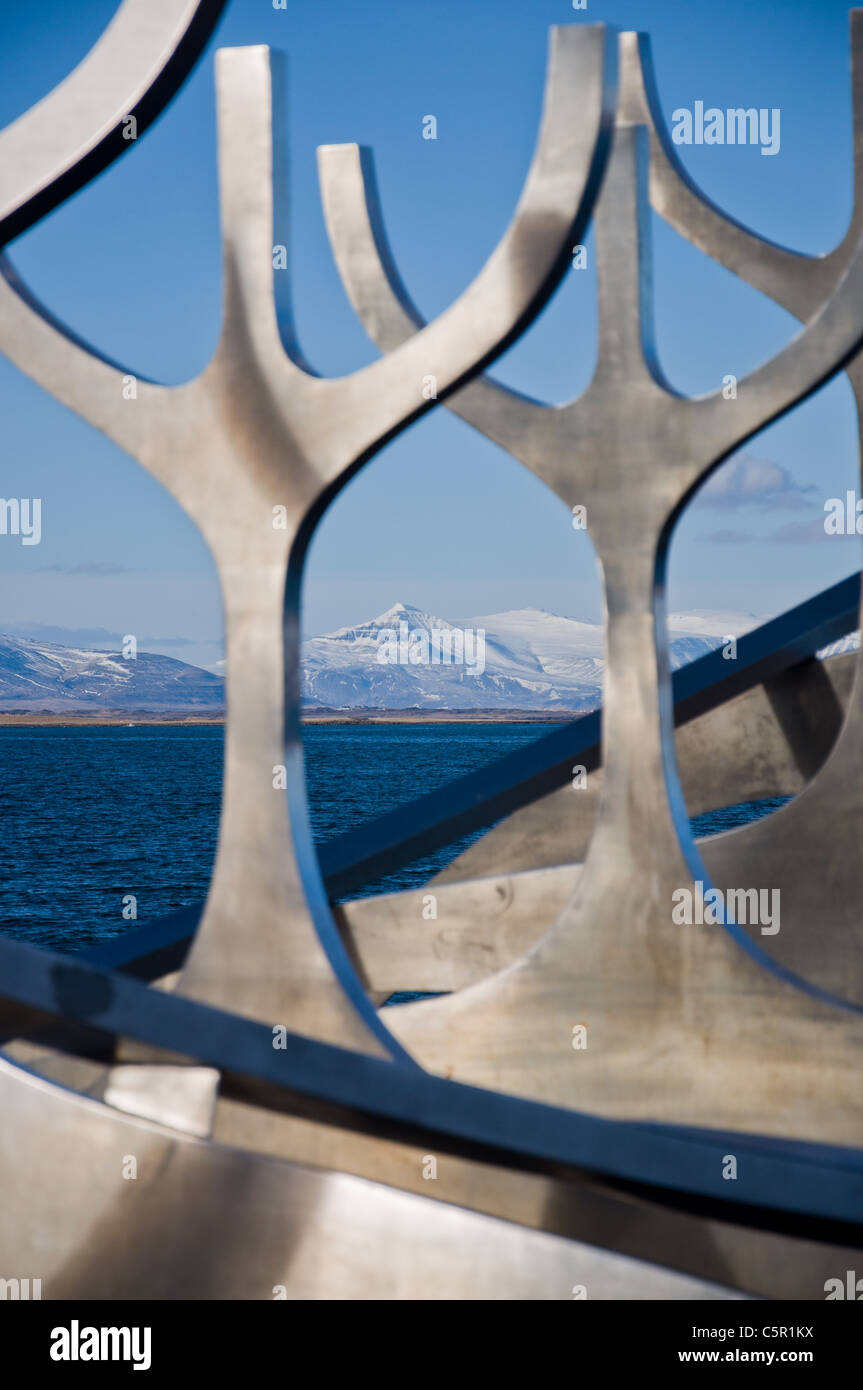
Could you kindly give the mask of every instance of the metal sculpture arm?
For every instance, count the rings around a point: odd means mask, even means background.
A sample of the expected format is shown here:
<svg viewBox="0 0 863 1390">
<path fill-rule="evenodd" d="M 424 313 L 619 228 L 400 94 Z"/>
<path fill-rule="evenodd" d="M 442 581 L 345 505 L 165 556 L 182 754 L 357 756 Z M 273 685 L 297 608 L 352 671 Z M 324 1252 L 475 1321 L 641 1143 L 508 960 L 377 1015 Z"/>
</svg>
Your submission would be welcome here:
<svg viewBox="0 0 863 1390">
<path fill-rule="evenodd" d="M 434 403 L 422 397 L 423 377 L 435 376 L 439 400 L 506 348 L 545 302 L 566 268 L 570 240 L 587 221 L 610 142 L 612 108 L 603 26 L 552 29 L 546 102 L 537 150 L 513 222 L 477 279 L 438 320 L 381 361 L 339 380 L 324 380 L 310 374 L 295 352 L 272 357 L 278 332 L 272 292 L 271 240 L 272 210 L 271 90 L 265 49 L 225 50 L 219 55 L 220 123 L 220 178 L 226 290 L 222 340 L 211 368 L 222 358 L 248 373 L 243 351 L 248 346 L 269 381 L 268 392 L 289 384 L 296 401 L 290 425 L 301 446 L 314 453 L 318 489 L 340 479 L 384 440 Z M 7 262 L 0 301 L 4 317 L 3 349 L 13 362 L 161 476 L 170 426 L 162 426 L 162 415 L 175 415 L 171 401 L 154 382 L 138 381 L 148 405 L 150 440 L 144 457 L 121 401 L 124 369 L 100 357 L 39 307 Z"/>
<path fill-rule="evenodd" d="M 92 179 L 130 146 L 129 119 L 136 138 L 160 115 L 196 63 L 223 10 L 225 0 L 125 0 L 98 41 L 82 61 L 55 89 L 0 132 L 0 246 L 10 242 Z"/>
<path fill-rule="evenodd" d="M 731 451 L 844 367 L 859 346 L 859 334 L 849 307 L 863 288 L 863 264 L 859 234 L 850 244 L 837 280 L 835 264 L 829 301 L 821 304 L 811 323 L 783 349 L 740 382 L 734 411 L 729 411 L 720 391 L 689 401 L 672 393 L 681 419 L 691 409 L 698 422 L 694 434 L 709 428 L 714 466 Z M 382 233 L 370 153 L 355 146 L 329 146 L 318 151 L 327 228 L 346 291 L 368 334 L 384 349 L 400 343 L 423 322 L 409 298 Z M 644 345 L 654 379 L 660 379 L 648 327 L 642 323 L 641 275 L 632 276 L 632 223 L 625 232 L 621 218 L 606 219 L 607 258 L 619 271 L 600 282 L 600 350 L 597 374 L 639 372 Z M 589 409 L 584 399 L 562 408 L 536 402 L 484 377 L 448 401 L 448 407 L 485 435 L 505 447 L 559 492 L 562 481 L 552 461 L 534 445 L 537 433 L 550 427 L 545 417 L 550 410 Z M 625 363 L 618 352 L 613 360 L 604 347 L 613 337 L 628 345 Z M 586 436 L 592 433 L 595 422 L 590 417 L 580 422 Z M 797 263 L 814 259 L 783 251 Z M 571 464 L 563 464 L 571 483 Z M 627 126 L 618 125 L 616 140 Z"/>
<path fill-rule="evenodd" d="M 658 387 L 663 398 L 664 430 L 686 433 L 692 451 L 674 467 L 681 496 L 732 450 L 833 376 L 856 353 L 861 335 L 852 307 L 863 289 L 863 257 L 860 239 L 830 298 L 798 336 L 741 382 L 733 411 L 719 391 L 691 401 L 672 392 L 658 370 L 643 287 L 646 281 L 639 244 L 646 236 L 643 211 L 637 218 L 635 201 L 627 189 L 646 182 L 646 160 L 642 154 L 637 172 L 630 151 L 636 128 L 618 124 L 614 141 L 623 147 L 612 163 L 618 170 L 615 199 L 608 194 L 609 172 L 599 206 L 606 273 L 600 276 L 600 345 L 596 374 L 587 392 L 579 400 L 558 408 L 531 402 L 497 383 L 481 397 L 474 382 L 468 407 L 463 393 L 458 394 L 459 412 L 484 433 L 515 449 L 512 419 L 519 419 L 521 440 L 518 457 L 566 500 L 579 485 L 580 462 L 549 445 L 553 435 L 559 443 L 565 433 L 570 445 L 595 438 L 600 415 L 614 382 L 631 387 L 637 377 L 651 396 Z M 368 332 L 384 342 L 398 341 L 418 316 L 406 297 L 392 257 L 375 228 L 379 222 L 371 202 L 370 161 L 354 147 L 322 150 L 328 228 L 347 291 Z M 352 214 L 334 215 L 330 191 L 346 169 L 352 174 L 346 186 L 356 201 Z M 475 403 L 504 417 L 502 429 L 488 431 L 470 407 Z M 650 489 L 649 505 L 669 511 L 667 483 Z M 593 507 L 593 516 L 602 515 L 602 503 Z"/>
<path fill-rule="evenodd" d="M 513 222 L 478 278 L 448 310 L 405 348 L 342 380 L 325 382 L 303 371 L 303 363 L 283 354 L 280 372 L 304 398 L 299 421 L 311 419 L 304 444 L 315 452 L 318 476 L 332 482 L 399 426 L 431 406 L 422 396 L 423 377 L 434 376 L 439 400 L 515 338 L 546 300 L 565 269 L 571 240 L 585 224 L 609 144 L 612 107 L 605 71 L 604 35 L 597 26 L 581 29 L 557 28 L 551 34 L 547 96 L 537 150 Z M 221 193 L 226 287 L 224 337 L 249 327 L 265 363 L 278 335 L 272 299 L 272 219 L 271 88 L 261 69 L 266 63 L 265 50 L 258 48 L 244 60 L 220 60 Z M 7 354 L 21 368 L 135 456 L 141 452 L 121 388 L 130 371 L 101 358 L 39 307 L 6 261 L 0 303 L 8 330 L 4 335 Z M 157 384 L 139 380 L 154 434 L 147 463 L 155 471 L 162 467 L 168 443 L 160 415 L 172 408 Z"/>
<path fill-rule="evenodd" d="M 705 854 L 714 882 L 725 885 L 743 877 L 748 883 L 771 883 L 788 904 L 781 934 L 767 943 L 768 952 L 785 968 L 843 999 L 863 1004 L 863 942 L 853 906 L 859 899 L 861 884 L 855 855 L 835 855 L 833 845 L 856 835 L 863 818 L 863 799 L 849 780 L 846 768 L 856 764 L 863 735 L 863 684 L 858 672 L 835 749 L 800 796 L 777 816 L 712 840 Z M 859 293 L 848 281 L 849 265 L 863 225 L 863 10 L 851 13 L 851 86 L 853 113 L 854 207 L 849 229 L 839 245 L 825 256 L 808 256 L 776 246 L 723 214 L 692 182 L 677 157 L 661 118 L 647 36 L 620 35 L 621 117 L 649 123 L 651 144 L 650 195 L 654 208 L 698 248 L 802 319 L 818 313 L 817 335 L 830 336 L 829 316 L 836 311 L 836 296 Z M 727 437 L 733 447 L 743 441 L 756 422 L 768 423 L 764 408 L 772 392 L 768 380 L 777 367 L 768 363 L 739 387 L 733 409 L 714 398 L 714 416 L 730 426 Z M 863 418 L 863 357 L 859 353 L 845 363 L 857 408 L 859 435 Z M 798 363 L 787 384 L 809 372 L 805 360 L 816 340 L 803 337 L 792 343 L 780 371 L 796 357 Z M 816 887 L 815 863 L 831 865 L 830 907 L 827 916 Z M 810 925 L 816 917 L 830 933 L 833 949 L 826 953 Z M 508 861 L 501 834 L 502 863 Z M 833 294 L 833 309 L 824 303 Z"/>
<path fill-rule="evenodd" d="M 0 247 L 7 245 L 134 146 L 128 121 L 137 139 L 167 106 L 196 63 L 223 10 L 225 0 L 125 0 L 100 38 L 76 69 L 42 100 L 0 132 Z M 126 449 L 134 442 L 123 400 L 124 369 L 102 357 L 45 310 L 20 279 L 7 255 L 0 253 L 0 306 L 6 343 L 18 345 L 17 364 L 43 386 Z"/>
<path fill-rule="evenodd" d="M 129 453 L 135 453 L 138 431 L 126 386 L 135 378 L 130 370 L 107 359 L 74 335 L 42 305 L 20 278 L 7 254 L 0 252 L 0 345 L 5 355 L 42 387 Z M 135 391 L 145 387 L 156 397 L 167 389 L 137 377 Z"/>
<path fill-rule="evenodd" d="M 552 29 L 546 100 L 538 146 L 513 222 L 477 278 L 458 300 L 434 322 L 387 352 L 387 356 L 346 380 L 325 385 L 335 402 L 347 392 L 347 408 L 357 423 L 350 445 L 360 457 L 391 431 L 393 415 L 414 418 L 423 408 L 421 388 L 424 376 L 435 378 L 437 398 L 442 399 L 513 342 L 548 297 L 567 269 L 571 244 L 585 229 L 610 144 L 613 108 L 606 103 L 611 84 L 602 80 L 604 35 L 597 27 Z M 347 208 L 350 189 L 337 190 L 330 181 L 328 192 L 333 215 L 340 220 L 343 197 Z M 343 412 L 329 414 L 333 439 L 345 430 L 346 420 Z"/>
<path fill-rule="evenodd" d="M 368 335 L 383 352 L 391 353 L 422 330 L 426 323 L 410 298 L 397 269 L 387 238 L 382 218 L 372 151 L 354 144 L 319 146 L 318 167 L 323 209 L 332 251 L 347 295 Z M 525 446 L 533 414 L 545 406 L 486 377 L 478 376 L 447 399 L 448 409 L 518 458 Z"/>
<path fill-rule="evenodd" d="M 649 126 L 651 147 L 650 202 L 659 215 L 695 246 L 802 320 L 810 318 L 824 303 L 852 258 L 863 226 L 863 10 L 856 9 L 850 15 L 854 167 L 854 203 L 852 217 L 845 236 L 835 249 L 823 256 L 808 256 L 771 242 L 722 212 L 694 183 L 676 155 L 662 118 L 648 35 L 631 32 L 619 35 L 620 85 L 619 119 Z"/>
<path fill-rule="evenodd" d="M 239 107 L 244 128 L 222 140 L 223 214 L 226 225 L 226 313 L 222 343 L 200 383 L 207 411 L 230 416 L 228 449 L 216 419 L 206 449 L 206 470 L 212 479 L 221 454 L 234 512 L 228 519 L 216 493 L 209 516 L 202 513 L 200 498 L 182 497 L 210 542 L 222 574 L 227 618 L 229 720 L 220 844 L 207 911 L 178 987 L 199 997 L 277 1018 L 276 1008 L 318 1036 L 343 1037 L 348 1024 L 341 1006 L 326 1011 L 319 1000 L 331 967 L 363 1020 L 380 1038 L 383 1030 L 359 990 L 328 909 L 307 824 L 298 722 L 299 654 L 296 614 L 300 570 L 311 529 L 327 502 L 370 453 L 424 408 L 420 384 L 426 371 L 434 371 L 444 392 L 491 349 L 499 350 L 528 305 L 536 305 L 562 270 L 560 239 L 567 246 L 571 218 L 586 218 L 607 119 L 602 90 L 602 37 L 593 31 L 584 49 L 578 36 L 563 30 L 552 37 L 554 82 L 559 93 L 579 70 L 594 97 L 587 141 L 560 136 L 567 105 L 551 94 L 537 162 L 515 223 L 486 270 L 451 310 L 403 350 L 347 378 L 328 382 L 313 376 L 281 349 L 272 295 L 270 206 L 260 184 L 269 162 L 269 102 L 262 102 L 264 52 L 220 54 L 220 132 L 231 110 Z M 262 799 L 265 778 L 283 759 L 287 770 L 290 824 L 279 798 Z M 527 256 L 535 217 L 539 228 L 539 261 L 527 273 L 515 253 Z M 585 178 L 580 191 L 559 188 L 564 169 L 573 159 Z M 194 438 L 201 409 L 191 415 L 184 450 L 201 455 L 202 440 Z M 282 647 L 284 565 L 289 561 L 287 642 Z M 269 513 L 277 502 L 286 506 L 285 528 L 274 533 Z M 236 924 L 241 902 L 255 901 L 240 939 Z M 319 947 L 309 934 L 309 911 L 329 962 L 325 973 Z M 185 483 L 195 489 L 195 467 L 188 468 Z M 256 858 L 262 865 L 252 879 L 249 866 Z"/>
</svg>

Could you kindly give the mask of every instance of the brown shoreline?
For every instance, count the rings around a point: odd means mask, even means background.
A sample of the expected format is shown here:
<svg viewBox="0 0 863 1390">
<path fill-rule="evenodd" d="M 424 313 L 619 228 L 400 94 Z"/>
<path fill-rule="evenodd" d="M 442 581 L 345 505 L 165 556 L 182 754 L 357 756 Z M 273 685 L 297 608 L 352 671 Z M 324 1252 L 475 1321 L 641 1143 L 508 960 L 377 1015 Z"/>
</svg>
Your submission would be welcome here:
<svg viewBox="0 0 863 1390">
<path fill-rule="evenodd" d="M 556 712 L 492 711 L 437 712 L 433 714 L 411 711 L 383 711 L 379 713 L 329 712 L 313 712 L 302 716 L 302 723 L 313 725 L 346 725 L 484 723 L 565 723 L 590 711 L 561 710 Z M 0 713 L 0 727 L 151 726 L 216 726 L 224 724 L 224 716 L 172 715 L 107 713 L 103 714 Z"/>
</svg>

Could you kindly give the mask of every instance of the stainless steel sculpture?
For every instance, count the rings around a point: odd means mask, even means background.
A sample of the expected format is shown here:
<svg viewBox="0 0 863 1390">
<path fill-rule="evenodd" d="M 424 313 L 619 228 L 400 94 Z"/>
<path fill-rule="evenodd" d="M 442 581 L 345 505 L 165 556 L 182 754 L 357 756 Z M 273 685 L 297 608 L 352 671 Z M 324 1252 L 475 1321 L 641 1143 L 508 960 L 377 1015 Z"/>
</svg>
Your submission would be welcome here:
<svg viewBox="0 0 863 1390">
<path fill-rule="evenodd" d="M 799 797 L 776 817 L 705 843 L 700 850 L 712 880 L 722 887 L 736 881 L 780 889 L 785 908 L 782 933 L 762 945 L 780 964 L 836 995 L 863 1004 L 863 938 L 855 903 L 861 885 L 858 856 L 846 848 L 853 843 L 863 812 L 848 767 L 854 765 L 859 737 L 860 680 L 855 680 L 844 723 L 828 761 Z M 863 11 L 851 12 L 851 38 L 855 204 L 849 229 L 841 244 L 827 256 L 807 257 L 766 242 L 720 213 L 694 186 L 683 171 L 666 136 L 658 104 L 646 36 L 625 33 L 620 39 L 622 111 L 628 119 L 645 122 L 651 131 L 650 195 L 653 206 L 675 229 L 709 255 L 803 320 L 834 285 L 847 265 L 860 224 L 860 169 L 863 116 L 860 106 L 860 72 L 863 50 Z M 726 782 L 712 792 L 711 806 L 776 792 L 755 790 L 736 796 L 735 780 L 751 766 L 752 755 L 764 756 L 763 730 L 747 720 L 741 728 L 747 744 L 716 764 Z M 692 771 L 686 802 L 694 812 L 708 808 L 699 789 L 709 775 L 706 751 L 677 745 L 683 772 Z M 814 716 L 830 723 L 831 693 L 822 684 L 822 696 L 813 706 L 808 742 L 815 731 Z M 847 366 L 861 422 L 862 370 L 859 356 Z M 544 839 L 560 821 L 564 804 L 560 798 L 543 822 Z M 472 858 L 488 866 L 495 855 L 492 835 Z M 829 934 L 831 949 L 824 951 L 823 942 Z M 803 790 L 789 784 L 781 790 Z M 712 728 L 707 746 L 714 747 Z"/>
<path fill-rule="evenodd" d="M 670 893 L 705 872 L 687 830 L 674 762 L 661 597 L 662 568 L 673 521 L 701 478 L 741 442 L 851 363 L 863 342 L 863 250 L 856 220 L 843 254 L 793 302 L 807 326 L 786 350 L 744 382 L 733 414 L 717 396 L 689 402 L 670 390 L 651 361 L 644 228 L 648 145 L 631 37 L 623 36 L 624 83 L 616 120 L 602 28 L 554 29 L 540 142 L 513 223 L 475 283 L 431 326 L 418 322 L 390 268 L 365 159 L 354 146 L 321 151 L 322 186 L 333 247 L 352 300 L 385 354 L 370 367 L 334 382 L 314 376 L 295 347 L 288 308 L 273 301 L 271 112 L 278 95 L 266 49 L 222 50 L 216 59 L 225 298 L 222 340 L 199 379 L 172 390 L 147 381 L 126 401 L 120 369 L 98 358 L 35 304 L 6 261 L 0 285 L 0 350 L 159 477 L 197 523 L 216 559 L 227 613 L 228 699 L 223 807 L 216 866 L 204 914 L 192 909 L 75 961 L 1 940 L 0 1182 L 12 1197 L 0 1222 L 0 1266 L 43 1281 L 45 1297 L 288 1297 L 569 1298 L 574 1285 L 589 1285 L 591 1297 L 815 1297 L 862 1237 L 861 1105 L 851 1074 L 861 1054 L 863 1019 L 813 990 L 805 972 L 790 980 L 734 927 L 673 928 Z M 308 828 L 299 723 L 298 598 L 303 558 L 314 526 L 339 488 L 394 434 L 430 407 L 421 385 L 432 374 L 439 397 L 522 459 L 568 502 L 585 502 L 608 588 L 609 648 L 598 816 L 583 868 L 575 850 L 521 876 L 440 887 L 452 927 L 451 954 L 434 976 L 406 894 L 330 909 L 324 885 L 393 855 L 365 844 L 319 866 Z M 0 136 L 0 232 L 8 241 L 119 153 L 117 119 L 134 106 L 150 118 L 170 98 L 218 14 L 219 4 L 126 0 L 100 46 L 44 104 L 70 137 L 45 145 L 39 106 Z M 597 198 L 601 325 L 599 367 L 587 394 L 564 409 L 532 403 L 477 376 L 530 323 L 563 274 Z M 680 681 L 679 719 L 692 721 L 691 777 L 698 780 L 698 730 L 767 729 L 762 681 L 793 689 L 795 663 L 847 627 L 850 597 L 838 591 L 758 633 L 730 684 L 705 669 Z M 378 1015 L 368 995 L 418 980 L 459 994 Z M 767 734 L 761 781 L 797 790 L 801 775 L 775 731 Z M 556 785 L 550 769 L 497 789 L 508 811 Z M 513 928 L 482 937 L 503 890 Z M 542 941 L 519 901 L 560 920 Z M 461 832 L 434 810 L 412 836 Z M 836 695 L 854 708 L 846 661 L 837 665 Z M 132 1154 L 149 1181 L 126 1184 L 122 1164 Z M 732 1192 L 721 1173 L 729 1151 L 741 1164 Z M 573 1050 L 571 1029 L 587 1022 L 588 1050 Z M 435 1183 L 423 1181 L 429 1155 L 440 1165 Z M 595 720 L 575 735 L 596 742 Z"/>
<path fill-rule="evenodd" d="M 833 994 L 863 1004 L 863 941 L 855 906 L 861 884 L 857 855 L 836 852 L 837 843 L 848 844 L 863 813 L 846 773 L 856 754 L 860 684 L 857 680 L 839 740 L 823 770 L 802 795 L 778 816 L 710 841 L 701 850 L 712 881 L 724 889 L 740 882 L 779 890 L 787 907 L 781 934 L 760 944 L 780 965 Z M 665 133 L 653 79 L 646 36 L 624 33 L 620 38 L 621 86 L 619 121 L 646 123 L 650 132 L 650 196 L 653 206 L 676 230 L 728 268 L 805 321 L 834 289 L 851 260 L 860 232 L 859 165 L 863 128 L 859 77 L 863 44 L 863 11 L 851 14 L 852 94 L 854 102 L 855 184 L 858 194 L 849 229 L 839 247 L 827 256 L 807 257 L 769 243 L 724 216 L 695 187 L 684 172 Z M 354 153 L 347 149 L 339 156 L 354 179 L 355 216 L 368 249 L 362 262 L 356 257 L 357 232 L 347 241 L 342 220 L 330 217 L 331 236 L 347 289 L 369 333 L 379 345 L 398 342 L 420 322 L 402 286 L 392 278 L 392 256 L 375 242 L 377 228 L 361 214 L 362 195 Z M 497 861 L 512 865 L 512 834 L 518 834 L 523 855 L 525 821 L 542 840 L 540 864 L 580 857 L 587 845 L 583 832 L 599 790 L 599 780 L 591 796 L 580 799 L 559 797 L 544 810 L 522 816 L 520 827 L 501 828 L 465 855 L 463 866 L 443 874 L 442 882 L 464 877 L 471 864 L 488 872 Z M 479 380 L 448 402 L 449 408 L 520 458 L 525 445 L 511 419 L 518 415 L 521 429 L 528 429 L 529 407 L 491 381 Z M 726 786 L 714 789 L 710 807 L 746 798 L 734 789 L 750 761 L 741 748 L 739 756 L 719 761 Z M 701 784 L 708 776 L 707 757 L 681 748 L 683 774 L 692 755 L 694 810 L 709 808 L 700 802 Z M 863 378 L 860 356 L 847 365 L 860 419 Z M 752 731 L 749 748 L 763 758 L 763 730 Z M 328 151 L 323 175 L 338 183 L 340 173 Z M 564 834 L 570 841 L 561 858 L 549 857 Z M 836 942 L 828 953 L 821 948 L 826 931 Z M 829 883 L 815 868 L 829 865 Z M 822 924 L 818 933 L 811 931 L 813 916 Z M 829 694 L 821 703 L 829 717 Z"/>
<path fill-rule="evenodd" d="M 653 360 L 643 256 L 646 153 L 639 129 L 620 119 L 597 213 L 600 337 L 597 370 L 585 395 L 568 407 L 548 408 L 487 383 L 473 383 L 467 413 L 492 438 L 522 460 L 570 506 L 583 504 L 604 575 L 608 621 L 603 726 L 603 782 L 596 826 L 571 904 L 533 952 L 494 979 L 447 998 L 407 1005 L 389 1019 L 390 1027 L 420 1061 L 449 1076 L 604 1113 L 761 1128 L 802 1138 L 823 1101 L 819 1132 L 843 1143 L 860 1142 L 863 1122 L 855 1076 L 863 1035 L 863 1019 L 833 1014 L 800 977 L 797 989 L 769 968 L 769 957 L 744 951 L 738 930 L 681 933 L 671 917 L 675 893 L 711 881 L 690 838 L 673 761 L 664 638 L 658 641 L 665 556 L 675 513 L 703 476 L 744 441 L 819 384 L 831 340 L 840 366 L 854 354 L 854 329 L 843 339 L 841 319 L 851 328 L 860 264 L 859 235 L 838 288 L 804 331 L 779 357 L 742 382 L 732 409 L 720 394 L 684 401 L 663 382 Z M 391 259 L 377 254 L 371 218 L 348 240 L 336 215 L 328 220 L 344 280 L 363 319 L 387 346 L 413 332 L 417 323 L 384 275 Z M 329 178 L 342 187 L 353 175 L 355 205 L 361 209 L 359 160 L 348 148 Z M 581 1019 L 589 1023 L 591 1045 L 575 1060 L 570 1029 Z M 807 1094 L 806 1119 L 799 1112 L 801 1076 Z M 796 1034 L 800 1051 L 779 1041 Z"/>
<path fill-rule="evenodd" d="M 222 50 L 218 56 L 221 196 L 226 295 L 222 338 L 212 362 L 197 380 L 174 390 L 141 381 L 134 403 L 123 398 L 123 372 L 83 350 L 36 312 L 8 278 L 0 287 L 4 350 L 13 360 L 149 468 L 195 519 L 214 554 L 224 593 L 228 658 L 228 714 L 223 810 L 219 849 L 207 910 L 179 988 L 191 995 L 379 1053 L 393 1049 L 350 971 L 317 879 L 315 855 L 304 817 L 305 792 L 299 736 L 296 596 L 305 548 L 323 507 L 376 448 L 431 405 L 422 395 L 423 378 L 434 376 L 440 398 L 507 344 L 545 299 L 564 270 L 571 238 L 585 219 L 605 140 L 602 35 L 561 29 L 553 42 L 546 109 L 538 149 L 514 222 L 475 284 L 421 337 L 353 376 L 330 381 L 312 375 L 294 349 L 287 315 L 277 321 L 273 294 L 270 58 L 264 49 Z M 286 802 L 272 786 L 278 767 L 285 766 L 294 813 L 289 829 Z"/>
<path fill-rule="evenodd" d="M 829 759 L 801 796 L 774 818 L 704 844 L 703 857 L 714 883 L 729 884 L 731 875 L 759 886 L 769 884 L 779 889 L 789 908 L 779 937 L 764 944 L 775 960 L 832 993 L 860 1004 L 863 1000 L 863 943 L 855 903 L 861 885 L 858 857 L 849 850 L 863 815 L 849 766 L 853 766 L 859 739 L 860 680 L 855 679 L 845 721 Z M 860 106 L 860 73 L 863 48 L 863 11 L 851 13 L 851 36 L 855 206 L 848 232 L 834 252 L 822 257 L 805 257 L 763 241 L 723 216 L 695 189 L 678 165 L 659 118 L 646 38 L 627 34 L 620 39 L 625 110 L 633 118 L 648 121 L 651 131 L 651 198 L 656 209 L 680 232 L 715 259 L 803 319 L 846 267 L 860 223 L 860 169 L 863 116 Z M 859 422 L 863 426 L 861 358 L 848 365 L 848 375 L 855 398 Z M 827 691 L 815 708 L 829 722 L 831 702 Z M 825 951 L 822 944 L 828 935 L 832 946 Z M 810 928 L 813 919 L 820 923 L 817 933 Z"/>
</svg>

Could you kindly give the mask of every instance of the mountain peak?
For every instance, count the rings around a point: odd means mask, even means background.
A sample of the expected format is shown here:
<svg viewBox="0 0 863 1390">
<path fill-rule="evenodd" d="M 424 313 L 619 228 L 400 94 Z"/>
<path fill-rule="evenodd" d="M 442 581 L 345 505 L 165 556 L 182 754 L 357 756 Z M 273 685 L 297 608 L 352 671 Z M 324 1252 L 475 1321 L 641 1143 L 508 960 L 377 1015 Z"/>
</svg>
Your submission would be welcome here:
<svg viewBox="0 0 863 1390">
<path fill-rule="evenodd" d="M 416 617 L 423 618 L 428 616 L 424 611 L 413 605 L 398 602 L 384 613 L 372 620 L 373 625 L 385 626 L 389 623 Z"/>
</svg>

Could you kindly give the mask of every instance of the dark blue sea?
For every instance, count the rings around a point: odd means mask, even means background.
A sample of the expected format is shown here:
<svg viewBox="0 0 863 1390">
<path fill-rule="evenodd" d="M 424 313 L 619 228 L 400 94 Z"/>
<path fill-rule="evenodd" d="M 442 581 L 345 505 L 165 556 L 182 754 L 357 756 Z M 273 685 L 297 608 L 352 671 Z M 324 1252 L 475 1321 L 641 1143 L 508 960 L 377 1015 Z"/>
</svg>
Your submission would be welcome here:
<svg viewBox="0 0 863 1390">
<path fill-rule="evenodd" d="M 214 855 L 220 802 L 223 732 L 219 726 L 137 726 L 0 727 L 0 932 L 32 944 L 72 953 L 205 897 Z M 304 733 L 312 827 L 318 843 L 324 841 L 548 733 L 554 724 L 309 725 Z M 367 893 L 421 885 L 477 837 L 473 835 L 369 886 Z M 697 834 L 705 834 L 750 820 L 783 803 L 775 799 L 726 809 L 692 821 Z M 136 898 L 137 921 L 123 919 L 123 900 L 129 894 Z"/>
</svg>

